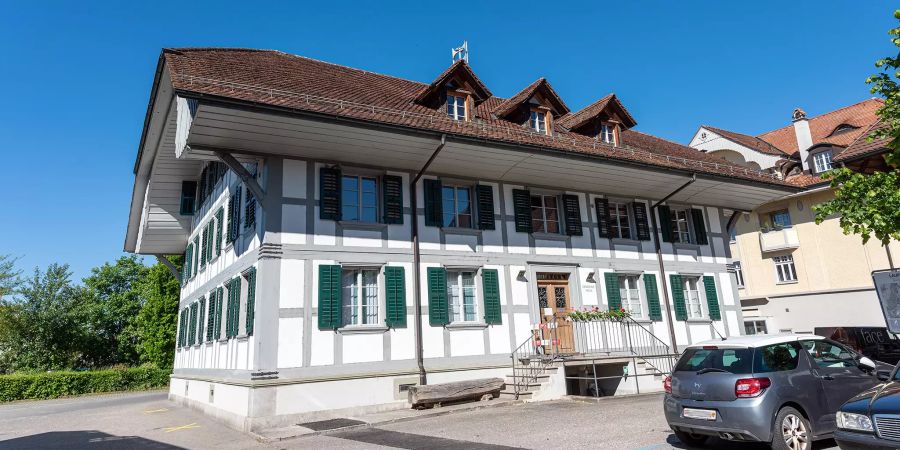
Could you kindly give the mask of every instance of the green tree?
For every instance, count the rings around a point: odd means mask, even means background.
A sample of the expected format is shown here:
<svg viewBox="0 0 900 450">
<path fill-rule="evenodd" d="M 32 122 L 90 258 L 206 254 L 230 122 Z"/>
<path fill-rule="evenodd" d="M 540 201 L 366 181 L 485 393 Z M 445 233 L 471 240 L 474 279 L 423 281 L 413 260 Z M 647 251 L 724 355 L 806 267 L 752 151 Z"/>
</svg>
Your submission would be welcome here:
<svg viewBox="0 0 900 450">
<path fill-rule="evenodd" d="M 154 364 L 159 367 L 171 367 L 173 363 L 176 340 L 177 319 L 180 291 L 180 285 L 177 280 L 163 264 L 158 263 L 150 268 L 143 280 L 139 283 L 138 288 L 143 301 L 143 306 L 136 320 L 137 335 L 139 339 L 137 348 L 141 362 Z M 182 265 L 181 257 L 169 257 L 176 266 Z"/>
<path fill-rule="evenodd" d="M 889 171 L 870 174 L 856 173 L 846 168 L 835 169 L 822 177 L 830 180 L 836 196 L 832 200 L 815 206 L 816 223 L 820 224 L 832 215 L 840 215 L 839 223 L 845 234 L 859 234 L 864 244 L 874 236 L 884 247 L 892 240 L 900 240 L 900 175 L 897 170 L 900 165 L 900 82 L 900 50 L 897 55 L 880 59 L 874 64 L 882 71 L 868 78 L 866 82 L 872 85 L 871 92 L 884 98 L 884 104 L 877 113 L 882 123 L 869 139 L 884 139 L 888 150 L 884 157 L 889 167 Z M 889 30 L 891 42 L 900 49 L 900 27 Z M 900 20 L 900 10 L 894 12 L 894 18 Z"/>
<path fill-rule="evenodd" d="M 16 259 L 8 255 L 0 255 L 0 300 L 14 292 L 19 283 L 19 278 L 20 272 L 15 269 L 15 265 Z"/>
<path fill-rule="evenodd" d="M 87 337 L 87 341 L 83 352 L 84 363 L 91 367 L 102 367 L 117 364 L 135 365 L 140 361 L 137 350 L 138 336 L 135 326 L 136 318 L 141 310 L 143 303 L 138 286 L 149 270 L 138 257 L 132 255 L 121 257 L 112 264 L 106 263 L 101 266 L 93 268 L 91 275 L 83 279 L 84 287 L 79 293 L 78 300 L 85 319 L 84 325 Z"/>
<path fill-rule="evenodd" d="M 0 372 L 68 369 L 75 367 L 80 357 L 80 348 L 84 341 L 81 312 L 77 305 L 78 289 L 70 284 L 71 273 L 67 265 L 52 264 L 43 272 L 36 268 L 33 276 L 25 281 L 12 298 L 0 300 Z"/>
</svg>

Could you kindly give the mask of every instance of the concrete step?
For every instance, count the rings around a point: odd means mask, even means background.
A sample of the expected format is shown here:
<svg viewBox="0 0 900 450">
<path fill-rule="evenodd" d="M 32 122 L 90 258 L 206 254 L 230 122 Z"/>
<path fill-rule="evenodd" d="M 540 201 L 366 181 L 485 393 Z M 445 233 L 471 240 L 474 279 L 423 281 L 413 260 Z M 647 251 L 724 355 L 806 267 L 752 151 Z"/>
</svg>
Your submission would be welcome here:
<svg viewBox="0 0 900 450">
<path fill-rule="evenodd" d="M 506 375 L 505 378 L 509 383 L 509 380 L 524 379 L 528 378 L 529 379 L 533 379 L 539 381 L 546 381 L 550 379 L 551 374 L 547 373 L 531 375 Z"/>
<path fill-rule="evenodd" d="M 500 395 L 500 399 L 516 399 L 515 391 L 501 391 Z M 519 393 L 518 400 L 530 400 L 534 392 L 527 391 Z"/>
</svg>

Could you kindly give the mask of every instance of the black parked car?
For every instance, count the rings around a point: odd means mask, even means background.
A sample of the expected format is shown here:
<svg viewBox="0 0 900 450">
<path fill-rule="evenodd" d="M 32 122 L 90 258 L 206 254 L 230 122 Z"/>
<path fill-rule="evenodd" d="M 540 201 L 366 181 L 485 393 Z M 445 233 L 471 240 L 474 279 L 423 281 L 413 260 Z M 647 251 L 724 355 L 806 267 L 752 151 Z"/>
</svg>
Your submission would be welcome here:
<svg viewBox="0 0 900 450">
<path fill-rule="evenodd" d="M 877 371 L 877 377 L 886 382 L 864 391 L 844 403 L 836 414 L 837 430 L 833 436 L 842 449 L 900 449 L 900 376 L 896 367 L 893 372 Z"/>
</svg>

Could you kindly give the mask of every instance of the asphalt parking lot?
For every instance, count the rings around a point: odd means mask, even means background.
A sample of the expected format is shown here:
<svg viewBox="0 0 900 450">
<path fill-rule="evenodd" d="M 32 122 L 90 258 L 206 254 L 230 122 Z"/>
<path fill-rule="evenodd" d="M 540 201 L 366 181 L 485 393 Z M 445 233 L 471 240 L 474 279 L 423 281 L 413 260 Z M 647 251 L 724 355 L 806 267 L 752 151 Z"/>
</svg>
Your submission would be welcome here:
<svg viewBox="0 0 900 450">
<path fill-rule="evenodd" d="M 535 449 L 604 448 L 647 450 L 684 448 L 667 427 L 661 411 L 661 395 L 608 398 L 595 402 L 561 401 L 507 405 L 417 419 L 385 425 L 266 443 L 259 442 L 249 435 L 228 428 L 192 410 L 177 406 L 167 400 L 164 392 L 107 395 L 46 401 L 22 402 L 0 405 L 0 449 L 60 449 L 64 448 L 113 449 L 243 449 L 247 448 L 274 449 L 312 448 L 317 449 L 423 448 L 462 449 L 480 448 L 493 449 L 529 448 Z M 760 445 L 739 445 L 714 441 L 708 448 L 753 450 L 768 448 Z M 836 448 L 834 441 L 823 441 L 814 446 L 816 450 Z"/>
</svg>

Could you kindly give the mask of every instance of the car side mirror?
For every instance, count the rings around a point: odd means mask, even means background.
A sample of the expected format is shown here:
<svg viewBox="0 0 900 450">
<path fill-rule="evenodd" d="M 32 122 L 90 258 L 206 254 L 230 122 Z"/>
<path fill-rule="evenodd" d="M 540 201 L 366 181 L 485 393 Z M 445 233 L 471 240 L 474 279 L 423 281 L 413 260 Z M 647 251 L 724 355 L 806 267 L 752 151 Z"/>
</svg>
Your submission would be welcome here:
<svg viewBox="0 0 900 450">
<path fill-rule="evenodd" d="M 879 381 L 885 382 L 890 380 L 890 371 L 880 370 L 876 372 L 876 376 Z"/>
<path fill-rule="evenodd" d="M 858 366 L 862 369 L 871 371 L 877 368 L 876 364 L 868 357 L 863 356 L 858 359 Z"/>
</svg>

